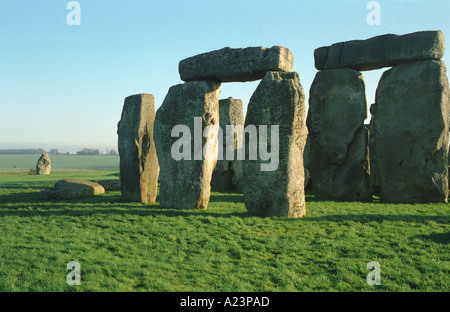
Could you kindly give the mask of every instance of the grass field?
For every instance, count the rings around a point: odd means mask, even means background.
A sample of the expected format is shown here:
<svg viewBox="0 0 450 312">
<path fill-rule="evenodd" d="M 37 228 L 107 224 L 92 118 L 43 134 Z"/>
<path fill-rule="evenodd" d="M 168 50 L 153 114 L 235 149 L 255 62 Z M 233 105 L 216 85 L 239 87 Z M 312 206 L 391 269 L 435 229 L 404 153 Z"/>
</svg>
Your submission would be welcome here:
<svg viewBox="0 0 450 312">
<path fill-rule="evenodd" d="M 241 194 L 213 193 L 207 211 L 164 209 L 154 205 L 123 202 L 118 191 L 80 200 L 47 202 L 38 201 L 37 193 L 68 174 L 57 173 L 49 176 L 24 175 L 0 175 L 0 291 L 290 291 L 450 291 L 450 211 L 447 204 L 395 204 L 335 202 L 315 201 L 313 196 L 307 195 L 307 218 L 293 220 L 255 217 L 247 213 Z M 81 286 L 70 286 L 66 284 L 67 263 L 75 260 L 81 265 Z M 369 261 L 377 261 L 381 267 L 381 285 L 369 286 L 366 281 Z M 117 178 L 117 172 L 79 172 L 69 175 L 74 178 L 97 179 Z"/>
<path fill-rule="evenodd" d="M 52 170 L 57 171 L 63 169 L 104 170 L 119 170 L 119 163 L 120 159 L 119 156 L 92 156 L 88 155 L 84 156 L 70 155 L 49 155 L 51 160 Z M 25 169 L 21 171 L 26 171 L 30 169 L 35 169 L 37 161 L 39 160 L 40 155 L 0 155 L 0 172 L 19 171 L 18 169 Z"/>
</svg>

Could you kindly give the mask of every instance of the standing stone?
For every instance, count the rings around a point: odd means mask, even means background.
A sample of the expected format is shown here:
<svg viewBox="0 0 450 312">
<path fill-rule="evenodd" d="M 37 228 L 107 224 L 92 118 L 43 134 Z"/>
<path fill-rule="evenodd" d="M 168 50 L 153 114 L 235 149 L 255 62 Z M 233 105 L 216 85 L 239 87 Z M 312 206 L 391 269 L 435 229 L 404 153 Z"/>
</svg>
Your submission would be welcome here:
<svg viewBox="0 0 450 312">
<path fill-rule="evenodd" d="M 315 67 L 319 70 L 349 67 L 360 71 L 378 69 L 421 60 L 434 59 L 441 59 L 445 51 L 445 39 L 442 31 L 421 31 L 400 36 L 391 34 L 378 36 L 365 40 L 356 40 L 337 43 L 327 47 L 322 47 L 314 51 L 315 61 Z"/>
<path fill-rule="evenodd" d="M 44 152 L 40 157 L 36 165 L 36 174 L 39 175 L 47 175 L 51 173 L 51 162 L 50 158 L 48 154 Z"/>
<path fill-rule="evenodd" d="M 216 80 L 222 82 L 241 82 L 258 80 L 263 78 L 266 72 L 271 71 L 279 71 L 288 72 L 292 71 L 294 59 L 293 55 L 289 49 L 278 46 L 273 46 L 272 48 L 258 47 L 250 47 L 242 49 L 233 49 L 229 47 L 193 56 L 183 60 L 179 64 L 179 71 L 181 80 L 185 81 L 198 80 Z"/>
<path fill-rule="evenodd" d="M 211 179 L 212 173 L 216 164 L 218 151 L 217 138 L 218 128 L 213 129 L 206 136 L 202 136 L 203 129 L 208 126 L 219 126 L 219 102 L 218 98 L 221 88 L 220 83 L 208 81 L 193 81 L 171 87 L 156 115 L 155 126 L 155 139 L 158 157 L 161 168 L 160 177 L 160 206 L 179 209 L 206 209 L 210 199 Z M 202 148 L 207 144 L 211 147 L 207 153 L 203 153 Z"/>
<path fill-rule="evenodd" d="M 155 203 L 157 195 L 159 167 L 153 136 L 153 131 L 155 115 L 154 97 L 150 94 L 138 94 L 130 96 L 125 99 L 121 119 L 118 125 L 118 146 L 120 158 L 120 179 L 122 195 L 123 199 L 131 201 L 147 203 Z"/>
<path fill-rule="evenodd" d="M 252 135 L 248 135 L 249 141 L 245 140 L 245 159 L 243 163 L 243 191 L 245 205 L 248 211 L 260 216 L 282 216 L 292 218 L 302 217 L 306 215 L 305 198 L 304 190 L 305 174 L 303 163 L 303 153 L 307 135 L 307 131 L 304 120 L 305 114 L 305 96 L 298 73 L 294 72 L 287 73 L 273 72 L 267 72 L 249 101 L 245 123 L 245 133 L 253 126 L 258 130 L 258 136 L 257 147 L 252 144 Z M 263 126 L 267 126 L 267 140 L 261 140 Z M 270 158 L 263 157 L 262 150 L 271 153 Z M 279 135 L 272 138 L 272 133 L 276 132 L 278 126 Z M 253 143 L 256 143 L 256 136 L 253 136 Z M 252 160 L 253 152 L 255 156 L 256 160 Z"/>
<path fill-rule="evenodd" d="M 310 162 L 309 169 L 313 182 L 313 190 L 316 198 L 330 200 L 371 201 L 372 197 L 367 164 L 368 148 L 368 131 L 364 126 L 364 121 L 367 115 L 364 78 L 360 72 L 350 69 L 324 70 L 317 73 L 310 90 L 309 109 L 307 120 L 310 144 Z"/>
<path fill-rule="evenodd" d="M 448 149 L 449 87 L 444 62 L 431 60 L 400 65 L 385 72 L 382 76 L 376 92 L 376 121 L 375 125 L 377 165 L 380 177 L 381 189 L 380 199 L 384 202 L 405 202 L 409 203 L 432 202 L 447 202 L 448 194 Z"/>
<path fill-rule="evenodd" d="M 232 135 L 233 135 L 231 143 L 234 151 L 241 147 L 241 142 L 238 142 L 237 136 L 227 130 L 227 125 L 228 126 L 239 127 L 239 126 L 244 127 L 244 117 L 242 100 L 230 98 L 219 101 L 220 126 L 222 130 L 222 149 L 219 149 L 219 156 L 223 160 L 218 160 L 212 176 L 211 185 L 211 191 L 242 191 L 242 160 L 238 160 L 237 153 L 235 152 L 233 159 L 228 159 L 227 155 L 227 131 Z"/>
<path fill-rule="evenodd" d="M 376 134 L 375 130 L 376 118 L 376 104 L 372 104 L 370 107 L 371 118 L 369 126 L 369 138 L 370 172 L 370 178 L 372 186 L 373 193 L 380 193 L 380 178 L 377 166 L 376 157 Z"/>
</svg>

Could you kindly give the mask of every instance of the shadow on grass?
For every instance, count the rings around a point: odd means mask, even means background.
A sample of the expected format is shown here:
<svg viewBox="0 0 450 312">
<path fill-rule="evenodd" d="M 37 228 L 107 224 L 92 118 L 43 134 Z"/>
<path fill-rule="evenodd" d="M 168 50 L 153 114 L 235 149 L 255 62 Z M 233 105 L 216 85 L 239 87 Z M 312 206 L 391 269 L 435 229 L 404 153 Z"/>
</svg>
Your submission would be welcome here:
<svg viewBox="0 0 450 312">
<path fill-rule="evenodd" d="M 379 223 L 386 222 L 403 222 L 422 223 L 428 221 L 432 221 L 437 223 L 446 224 L 450 224 L 450 216 L 423 215 L 405 214 L 392 215 L 390 214 L 355 214 L 336 214 L 314 217 L 308 217 L 308 216 L 303 219 L 306 222 L 325 222 L 346 223 L 350 222 L 363 223 L 361 224 L 375 222 Z"/>
<path fill-rule="evenodd" d="M 50 200 L 44 201 L 39 199 L 38 195 L 42 187 L 36 187 L 39 191 L 29 192 L 23 191 L 25 192 L 12 193 L 5 195 L 0 195 L 0 203 L 7 204 L 18 204 L 22 203 L 26 204 L 39 203 L 39 204 L 46 203 L 55 203 L 59 202 L 70 203 L 121 203 L 140 204 L 138 203 L 133 203 L 122 199 L 120 191 L 107 191 L 106 193 L 96 196 L 83 197 L 78 199 L 68 200 Z M 242 194 L 236 193 L 225 193 L 221 194 L 212 194 L 210 198 L 210 203 L 228 202 L 239 203 L 243 203 L 243 199 Z M 159 193 L 155 201 L 159 202 Z M 17 187 L 13 187 L 11 188 L 17 189 Z"/>
<path fill-rule="evenodd" d="M 218 211 L 212 207 L 207 210 L 182 210 L 170 208 L 164 208 L 156 204 L 127 203 L 119 201 L 112 201 L 108 203 L 103 202 L 57 201 L 37 204 L 33 204 L 16 207 L 0 207 L 0 217 L 15 216 L 23 217 L 46 216 L 74 216 L 113 215 L 124 215 L 151 216 L 156 217 L 160 216 L 171 217 L 189 217 L 193 216 L 201 218 L 206 217 L 213 217 L 228 218 L 233 217 L 248 218 L 252 218 L 256 216 L 246 211 L 231 211 L 223 212 L 223 210 Z M 307 217 L 300 219 L 288 219 L 281 217 L 257 217 L 258 218 L 272 220 L 278 222 L 296 222 L 299 224 L 309 222 L 322 224 L 328 222 L 348 225 L 349 221 L 356 224 L 392 222 L 425 223 L 423 222 L 431 221 L 442 224 L 450 224 L 450 217 L 446 216 L 420 215 L 405 215 L 359 214 L 341 214 L 339 215 L 331 215 L 316 217 Z M 448 241 L 450 240 L 449 236 L 440 236 L 436 235 L 417 237 L 421 239 L 426 239 Z"/>
<path fill-rule="evenodd" d="M 42 190 L 46 188 L 44 187 L 43 189 L 42 183 L 37 182 L 23 183 L 16 183 L 13 182 L 9 183 L 2 183 L 0 187 L 2 189 L 20 190 L 25 189 L 23 190 L 31 189 Z M 55 183 L 51 182 L 50 181 L 49 185 L 53 185 Z"/>
<path fill-rule="evenodd" d="M 71 200 L 63 200 L 43 201 L 38 198 L 38 192 L 22 192 L 0 196 L 0 216 L 46 216 L 55 215 L 78 216 L 89 216 L 98 214 L 113 215 L 119 215 L 132 214 L 142 216 L 160 216 L 177 217 L 182 216 L 187 217 L 191 216 L 232 217 L 238 216 L 244 218 L 256 216 L 246 211 L 236 211 L 232 209 L 211 207 L 206 210 L 183 210 L 159 207 L 159 195 L 157 199 L 157 203 L 153 204 L 136 203 L 123 200 L 119 190 L 100 195 Z M 406 222 L 419 223 L 429 221 L 444 224 L 450 224 L 450 216 L 394 214 L 358 214 L 351 213 L 347 214 L 331 214 L 312 217 L 308 216 L 300 219 L 288 219 L 281 217 L 261 217 L 283 222 L 323 222 L 344 223 L 353 222 L 357 223 L 386 222 Z M 243 195 L 238 193 L 213 193 L 210 200 L 210 204 L 233 203 L 243 203 Z M 9 204 L 10 207 L 2 207 L 1 204 Z M 307 197 L 312 201 L 316 201 L 309 195 Z"/>
<path fill-rule="evenodd" d="M 218 212 L 211 208 L 207 210 L 183 210 L 171 208 L 166 208 L 159 206 L 159 194 L 156 200 L 157 204 L 130 202 L 122 199 L 120 191 L 106 193 L 101 195 L 85 197 L 71 200 L 40 200 L 38 197 L 38 192 L 22 192 L 0 196 L 0 218 L 7 216 L 18 216 L 22 217 L 35 216 L 49 216 L 54 215 L 63 216 L 89 216 L 101 214 L 108 215 L 128 215 L 151 216 L 163 216 L 174 217 L 183 216 L 187 217 L 192 216 L 233 217 L 237 216 L 242 217 L 253 217 L 247 212 L 237 212 L 231 211 L 228 213 Z M 211 196 L 210 203 L 231 202 L 237 203 L 242 202 L 242 197 L 237 194 L 221 194 Z M 8 204 L 12 207 L 1 206 L 1 204 Z"/>
<path fill-rule="evenodd" d="M 75 203 L 107 203 L 124 202 L 121 198 L 121 196 L 113 193 L 106 193 L 99 196 L 93 196 L 85 197 L 77 199 L 69 200 L 40 200 L 38 196 L 39 192 L 20 192 L 18 193 L 9 194 L 5 195 L 0 195 L 0 204 L 21 204 L 25 205 L 36 204 L 46 204 L 48 205 L 56 203 L 74 204 Z"/>
<path fill-rule="evenodd" d="M 203 217 L 223 217 L 227 218 L 234 217 L 240 217 L 244 218 L 253 216 L 246 212 L 235 212 L 225 213 L 209 211 L 193 210 L 183 210 L 163 208 L 157 205 L 151 206 L 142 206 L 140 209 L 133 206 L 115 204 L 114 208 L 108 207 L 85 207 L 77 205 L 72 206 L 67 203 L 56 203 L 51 206 L 37 206 L 30 210 L 20 210 L 12 208 L 5 211 L 0 211 L 0 217 L 15 216 L 25 217 L 44 216 L 82 216 L 105 215 L 135 215 L 144 217 L 148 216 L 159 217 L 157 216 L 174 217 L 188 217 L 192 216 Z"/>
<path fill-rule="evenodd" d="M 450 232 L 446 232 L 448 233 L 434 233 L 427 235 L 419 235 L 411 237 L 410 238 L 411 240 L 418 239 L 425 241 L 432 241 L 436 243 L 445 244 L 450 244 Z"/>
</svg>

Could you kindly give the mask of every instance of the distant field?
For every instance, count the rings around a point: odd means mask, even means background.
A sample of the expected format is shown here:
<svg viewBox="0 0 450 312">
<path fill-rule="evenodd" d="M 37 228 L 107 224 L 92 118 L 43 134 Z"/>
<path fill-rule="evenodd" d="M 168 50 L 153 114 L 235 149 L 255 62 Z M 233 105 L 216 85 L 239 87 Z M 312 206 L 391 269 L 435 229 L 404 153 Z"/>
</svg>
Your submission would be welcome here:
<svg viewBox="0 0 450 312">
<path fill-rule="evenodd" d="M 115 171 L 119 170 L 119 163 L 120 159 L 119 156 L 87 156 L 65 155 L 50 155 L 52 168 L 57 170 L 56 171 L 63 169 L 90 170 L 106 170 Z M 0 155 L 0 173 L 4 172 L 27 171 L 32 168 L 35 169 L 35 167 L 40 155 Z"/>
</svg>

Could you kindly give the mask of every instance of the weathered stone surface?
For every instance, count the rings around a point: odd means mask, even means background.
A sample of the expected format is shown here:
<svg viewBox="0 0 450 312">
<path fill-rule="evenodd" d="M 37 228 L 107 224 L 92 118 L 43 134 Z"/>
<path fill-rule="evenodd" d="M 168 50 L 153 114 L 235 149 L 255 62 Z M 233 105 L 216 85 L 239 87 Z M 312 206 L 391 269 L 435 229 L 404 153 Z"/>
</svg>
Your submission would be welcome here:
<svg viewBox="0 0 450 312">
<path fill-rule="evenodd" d="M 282 216 L 290 218 L 304 217 L 306 213 L 304 187 L 305 179 L 305 173 L 303 165 L 303 153 L 307 135 L 307 131 L 304 119 L 305 115 L 305 96 L 298 73 L 292 72 L 288 73 L 268 72 L 258 86 L 249 102 L 245 122 L 246 130 L 253 125 L 258 129 L 258 137 L 261 138 L 261 126 L 267 126 L 267 142 L 258 140 L 258 147 L 251 148 L 250 138 L 245 143 L 245 159 L 243 163 L 243 190 L 245 206 L 249 212 L 261 216 Z M 261 154 L 261 148 L 271 154 L 270 158 L 265 161 Z M 251 160 L 251 150 L 259 150 L 256 160 Z M 278 126 L 279 136 L 272 138 L 272 133 L 276 133 L 276 126 Z M 278 162 L 273 158 L 279 157 Z"/>
<path fill-rule="evenodd" d="M 337 43 L 327 47 L 322 47 L 315 50 L 315 66 L 318 70 L 338 68 L 352 68 L 360 71 L 378 69 L 385 67 L 389 67 L 409 62 L 428 59 L 442 59 L 445 49 L 445 39 L 442 31 L 423 31 L 400 36 L 391 34 L 383 35 L 364 40 L 356 40 Z"/>
<path fill-rule="evenodd" d="M 262 79 L 267 71 L 277 71 L 288 72 L 292 71 L 294 59 L 293 55 L 288 48 L 277 46 L 271 48 L 259 47 L 252 47 L 241 49 L 233 49 L 228 47 L 221 49 L 201 54 L 182 60 L 179 64 L 179 70 L 180 76 L 182 81 L 199 80 L 217 80 L 223 82 L 242 82 Z"/>
<path fill-rule="evenodd" d="M 312 190 L 312 181 L 311 174 L 308 168 L 310 167 L 310 143 L 309 134 L 308 134 L 305 146 L 303 155 L 303 159 L 305 171 L 305 190 Z"/>
<path fill-rule="evenodd" d="M 309 170 L 305 168 L 305 180 L 304 185 L 305 189 L 308 189 L 308 185 L 310 181 L 310 177 Z"/>
<path fill-rule="evenodd" d="M 36 165 L 36 174 L 41 175 L 47 175 L 51 173 L 51 162 L 50 158 L 48 154 L 44 152 L 40 157 Z"/>
<path fill-rule="evenodd" d="M 181 209 L 206 209 L 210 199 L 211 179 L 212 173 L 217 161 L 218 146 L 217 141 L 217 128 L 212 130 L 206 137 L 202 137 L 202 131 L 208 126 L 219 126 L 219 102 L 218 98 L 221 88 L 220 83 L 208 81 L 193 81 L 171 87 L 156 115 L 154 136 L 157 149 L 157 153 L 161 169 L 160 174 L 160 206 Z M 173 150 L 187 152 L 187 156 L 177 160 L 171 155 Z M 212 148 L 208 154 L 203 154 L 201 148 L 207 144 Z M 175 126 L 182 126 L 175 132 L 172 138 L 172 133 Z M 178 148 L 176 144 L 183 142 L 187 145 Z M 195 118 L 200 121 L 197 128 Z"/>
<path fill-rule="evenodd" d="M 307 122 L 309 133 L 310 152 L 309 156 L 310 160 L 309 169 L 313 183 L 313 188 L 316 198 L 330 200 L 372 201 L 370 182 L 367 165 L 368 143 L 368 131 L 364 126 L 364 121 L 367 115 L 364 78 L 360 72 L 350 69 L 324 70 L 317 73 L 310 90 L 309 107 Z"/>
<path fill-rule="evenodd" d="M 406 202 L 410 203 L 427 202 L 447 202 L 448 194 L 448 146 L 449 88 L 445 64 L 441 61 L 432 60 L 400 65 L 385 72 L 380 81 L 376 94 L 376 124 L 375 122 L 377 166 L 380 177 L 381 191 L 380 199 L 385 202 Z"/>
<path fill-rule="evenodd" d="M 105 191 L 110 191 L 121 190 L 121 186 L 120 179 L 110 179 L 108 180 L 93 180 L 90 182 L 94 182 L 99 184 L 104 187 Z"/>
<path fill-rule="evenodd" d="M 130 96 L 125 99 L 120 122 L 118 124 L 118 146 L 120 158 L 120 180 L 123 199 L 131 201 L 147 203 L 153 203 L 156 201 L 158 184 L 159 166 L 153 137 L 155 113 L 154 98 L 152 94 L 139 94 Z"/>
<path fill-rule="evenodd" d="M 54 184 L 53 188 L 41 191 L 38 196 L 42 200 L 58 199 L 65 200 L 75 199 L 83 197 L 96 195 L 103 194 L 106 190 L 99 184 L 94 182 L 76 179 L 63 179 Z"/>
<path fill-rule="evenodd" d="M 242 191 L 242 160 L 238 160 L 236 151 L 232 160 L 227 158 L 227 126 L 239 126 L 244 127 L 244 117 L 242 100 L 230 97 L 227 99 L 219 100 L 220 127 L 222 130 L 222 149 L 219 149 L 219 159 L 214 169 L 211 181 L 211 191 Z M 233 135 L 231 144 L 232 144 L 235 151 L 240 147 L 241 143 L 237 141 L 237 136 Z M 230 135 L 233 134 L 229 131 Z"/>
<path fill-rule="evenodd" d="M 380 193 L 380 177 L 378 171 L 376 160 L 376 135 L 375 131 L 376 117 L 376 105 L 375 103 L 370 106 L 371 119 L 369 126 L 369 148 L 370 170 L 370 178 L 372 186 L 373 193 Z"/>
</svg>

